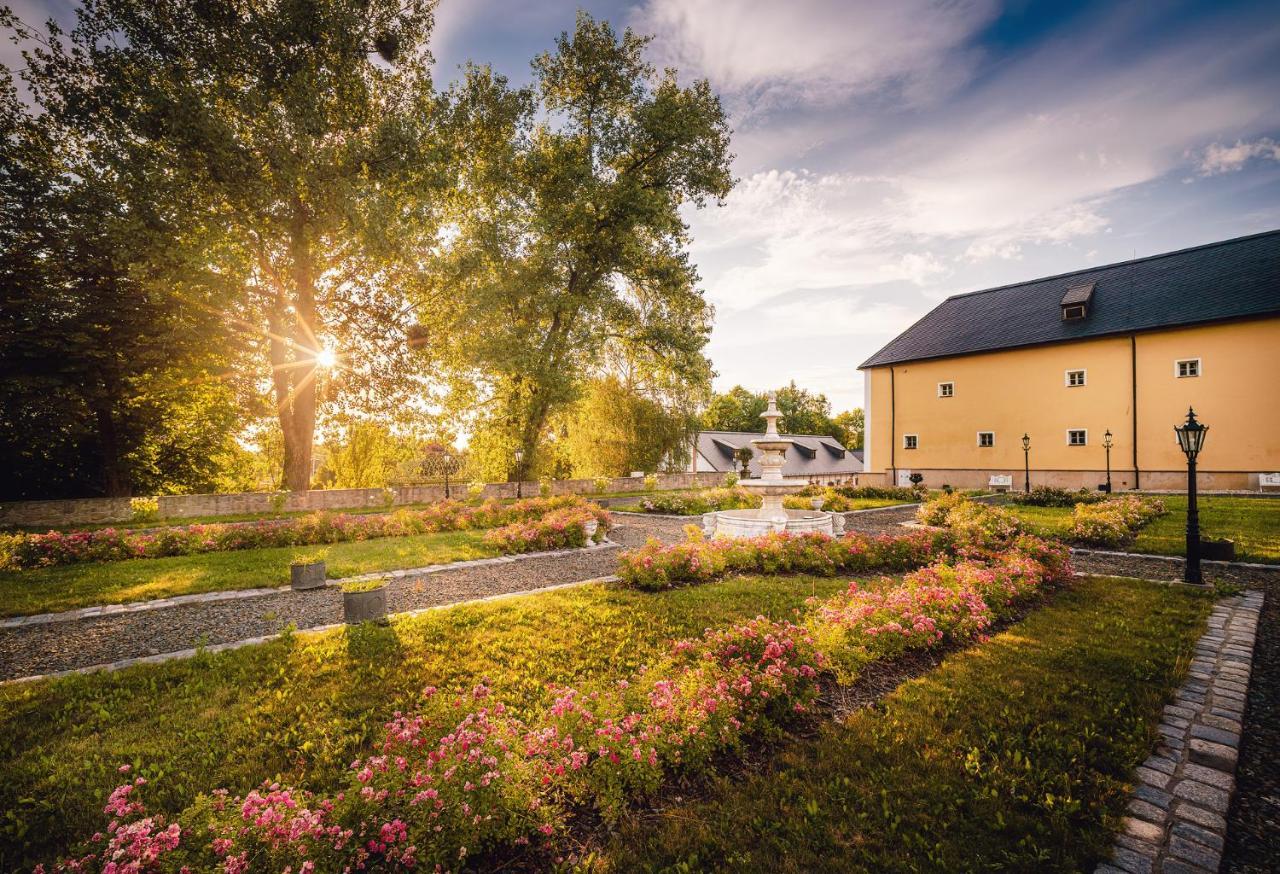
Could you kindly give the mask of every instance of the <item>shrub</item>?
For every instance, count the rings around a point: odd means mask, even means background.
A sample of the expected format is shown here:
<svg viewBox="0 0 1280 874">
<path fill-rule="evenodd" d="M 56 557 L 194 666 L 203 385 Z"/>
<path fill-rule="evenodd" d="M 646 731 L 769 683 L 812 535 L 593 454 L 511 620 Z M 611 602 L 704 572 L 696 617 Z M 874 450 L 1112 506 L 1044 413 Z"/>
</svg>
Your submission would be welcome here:
<svg viewBox="0 0 1280 874">
<path fill-rule="evenodd" d="M 275 515 L 279 515 L 284 512 L 290 493 L 289 491 L 277 491 L 269 494 L 268 503 L 271 513 Z"/>
<path fill-rule="evenodd" d="M 539 493 L 541 497 L 546 498 L 551 496 L 552 490 L 552 485 L 550 477 L 544 477 L 539 480 Z"/>
<path fill-rule="evenodd" d="M 159 519 L 159 502 L 157 497 L 137 497 L 129 500 L 132 521 L 144 522 Z"/>
<path fill-rule="evenodd" d="M 875 570 L 904 570 L 921 566 L 942 553 L 950 542 L 949 537 L 941 532 L 921 532 L 893 537 L 867 537 L 857 534 L 836 538 L 823 534 L 802 534 L 772 533 L 749 539 L 721 538 L 707 541 L 695 526 L 688 526 L 689 540 L 668 546 L 652 539 L 640 548 L 620 555 L 618 573 L 624 584 L 649 592 L 711 581 L 730 574 L 796 572 L 831 576 L 838 572 L 859 573 Z"/>
<path fill-rule="evenodd" d="M 382 506 L 389 508 L 394 505 L 397 495 L 396 489 L 386 487 L 381 490 L 380 499 Z"/>
<path fill-rule="evenodd" d="M 949 514 L 951 510 L 970 501 L 962 494 L 948 493 L 922 504 L 916 511 L 917 521 L 923 524 L 937 526 L 945 525 Z"/>
<path fill-rule="evenodd" d="M 390 514 L 348 514 L 319 512 L 288 519 L 236 523 L 172 526 L 145 532 L 109 528 L 89 531 L 10 535 L 0 543 L 0 560 L 9 570 L 67 564 L 168 556 L 269 547 L 327 544 L 435 532 L 490 528 L 537 519 L 559 510 L 592 506 L 576 496 L 562 496 L 548 499 L 528 499 L 507 504 L 491 500 L 477 506 L 444 500 L 420 510 L 402 509 Z"/>
<path fill-rule="evenodd" d="M 1089 504 L 1101 502 L 1107 498 L 1105 494 L 1081 489 L 1074 492 L 1060 488 L 1048 486 L 1037 486 L 1029 492 L 1018 493 L 1013 496 L 1013 502 L 1022 505 L 1049 507 L 1072 507 L 1078 504 Z"/>
<path fill-rule="evenodd" d="M 731 471 L 725 474 L 723 485 L 726 488 L 732 488 L 736 487 L 740 480 L 739 474 L 735 471 Z"/>
<path fill-rule="evenodd" d="M 478 500 L 482 498 L 487 484 L 482 481 L 474 481 L 467 485 L 467 493 L 469 498 L 473 500 Z"/>
<path fill-rule="evenodd" d="M 503 553 L 519 553 L 586 546 L 593 535 L 602 538 L 608 526 L 609 518 L 607 511 L 588 505 L 577 505 L 554 510 L 538 518 L 516 522 L 487 532 L 485 539 L 486 544 L 499 548 Z M 591 535 L 587 530 L 596 522 Z"/>
<path fill-rule="evenodd" d="M 915 502 L 919 497 L 916 491 L 910 488 L 863 486 L 858 487 L 844 486 L 834 487 L 835 492 L 851 499 L 857 499 L 898 500 L 908 502 Z"/>
<path fill-rule="evenodd" d="M 609 477 L 603 476 L 598 476 L 593 479 L 593 486 L 596 493 L 603 494 L 607 491 L 612 481 Z"/>
<path fill-rule="evenodd" d="M 1080 543 L 1099 546 L 1117 546 L 1126 542 L 1142 527 L 1165 511 L 1163 503 L 1155 499 L 1143 499 L 1133 495 L 1091 504 L 1080 503 L 1075 506 L 1070 533 L 1071 539 Z"/>
<path fill-rule="evenodd" d="M 658 485 L 658 479 L 656 474 L 649 474 L 643 477 L 643 485 L 645 490 L 652 491 L 656 489 Z"/>
<path fill-rule="evenodd" d="M 947 513 L 945 524 L 952 534 L 958 546 L 970 549 L 1001 549 L 1022 533 L 1022 524 L 1016 515 L 1004 509 L 964 499 Z"/>
<path fill-rule="evenodd" d="M 721 488 L 706 490 L 691 494 L 661 494 L 643 499 L 640 505 L 644 512 L 660 513 L 678 515 L 698 515 L 715 510 L 727 510 L 760 507 L 760 498 L 744 488 Z"/>
</svg>

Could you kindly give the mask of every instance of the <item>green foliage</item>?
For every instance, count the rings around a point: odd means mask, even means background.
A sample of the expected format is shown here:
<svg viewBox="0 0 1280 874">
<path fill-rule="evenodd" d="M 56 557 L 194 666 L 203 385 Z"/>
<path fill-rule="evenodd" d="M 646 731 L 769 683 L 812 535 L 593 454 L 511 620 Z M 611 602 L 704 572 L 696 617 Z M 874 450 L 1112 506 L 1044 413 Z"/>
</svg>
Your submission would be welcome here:
<svg viewBox="0 0 1280 874">
<path fill-rule="evenodd" d="M 832 419 L 830 403 L 823 394 L 815 394 L 799 387 L 793 382 L 775 390 L 778 408 L 782 415 L 778 428 L 786 433 L 824 435 L 842 439 L 846 436 L 845 427 Z M 715 395 L 702 414 L 701 421 L 703 429 L 745 432 L 764 432 L 766 422 L 760 417 L 767 407 L 768 392 L 753 393 L 739 385 L 724 393 Z"/>
<path fill-rule="evenodd" d="M 398 435 L 381 422 L 357 419 L 347 421 L 343 437 L 328 449 L 324 464 L 317 476 L 318 481 L 329 488 L 385 488 L 397 479 L 400 472 L 418 459 L 418 445 L 413 439 Z"/>
<path fill-rule="evenodd" d="M 832 418 L 832 422 L 842 431 L 838 438 L 847 449 L 862 449 L 864 445 L 865 431 L 865 414 L 863 408 L 855 408 L 849 411 L 841 412 Z"/>
<path fill-rule="evenodd" d="M 677 467 L 687 459 L 693 429 L 691 417 L 677 407 L 672 408 L 630 383 L 612 374 L 586 381 L 582 395 L 562 417 L 562 437 L 560 441 L 575 478 L 593 476 L 620 477 L 634 470 L 657 470 L 673 455 L 683 450 L 682 459 L 674 460 Z"/>
<path fill-rule="evenodd" d="M 153 521 L 159 518 L 159 502 L 157 498 L 151 497 L 142 497 L 130 499 L 131 520 L 137 522 L 144 522 Z"/>
<path fill-rule="evenodd" d="M 421 300 L 438 317 L 425 350 L 449 380 L 456 405 L 471 399 L 488 403 L 483 430 L 496 432 L 495 441 L 522 447 L 529 470 L 538 471 L 550 421 L 578 398 L 586 376 L 598 373 L 611 352 L 635 365 L 646 382 L 674 397 L 708 383 L 711 369 L 703 353 L 710 331 L 711 312 L 696 286 L 697 275 L 686 254 L 687 230 L 680 208 L 722 198 L 731 189 L 727 121 L 706 80 L 682 86 L 672 70 L 659 73 L 642 57 L 646 40 L 580 13 L 574 29 L 558 38 L 555 51 L 535 58 L 532 85 L 517 90 L 489 69 L 472 67 L 447 96 L 453 108 L 449 128 L 458 143 L 460 183 L 448 215 L 457 229 L 429 267 Z"/>
<path fill-rule="evenodd" d="M 362 593 L 375 591 L 386 587 L 388 580 L 384 578 L 375 579 L 343 583 L 341 587 L 342 592 L 347 593 Z"/>
<path fill-rule="evenodd" d="M 414 382 L 403 379 L 412 324 L 401 299 L 382 290 L 410 286 L 437 227 L 433 199 L 450 178 L 433 125 L 439 117 L 439 97 L 431 90 L 429 40 L 434 4 L 426 0 L 321 0 L 300 4 L 210 5 L 199 0 L 126 0 L 78 6 L 76 27 L 68 34 L 55 32 L 25 60 L 34 98 L 56 132 L 57 154 L 73 154 L 83 163 L 73 170 L 87 185 L 111 182 L 105 213 L 117 216 L 124 233 L 99 246 L 96 265 L 135 264 L 164 291 L 149 299 L 107 275 L 99 305 L 110 308 L 112 295 L 126 294 L 131 305 L 104 311 L 103 325 L 113 329 L 108 351 L 141 369 L 172 323 L 186 329 L 210 323 L 200 348 L 218 353 L 231 346 L 219 336 L 234 325 L 255 353 L 259 366 L 241 371 L 250 379 L 270 379 L 284 445 L 284 481 L 291 489 L 307 489 L 311 472 L 311 444 L 318 411 L 328 401 L 347 397 L 363 408 L 392 409 Z M 193 304 L 150 325 L 154 343 L 115 326 L 136 317 L 146 324 L 153 303 L 162 315 L 189 288 Z M 317 366 L 318 353 L 327 346 L 339 350 L 339 367 L 330 373 Z M 375 63 L 370 45 L 398 45 L 394 63 Z M 62 246 L 57 261 L 77 262 L 70 247 Z M 119 395 L 131 402 L 140 392 L 127 385 Z M 20 35 L 33 36 L 12 18 L 5 22 Z"/>
<path fill-rule="evenodd" d="M 1029 492 L 1022 492 L 1014 494 L 1012 498 L 1014 503 L 1031 506 L 1050 507 L 1073 507 L 1077 504 L 1086 503 L 1096 503 L 1107 499 L 1107 494 L 1081 489 L 1074 492 L 1066 489 L 1048 486 L 1037 486 Z"/>
</svg>

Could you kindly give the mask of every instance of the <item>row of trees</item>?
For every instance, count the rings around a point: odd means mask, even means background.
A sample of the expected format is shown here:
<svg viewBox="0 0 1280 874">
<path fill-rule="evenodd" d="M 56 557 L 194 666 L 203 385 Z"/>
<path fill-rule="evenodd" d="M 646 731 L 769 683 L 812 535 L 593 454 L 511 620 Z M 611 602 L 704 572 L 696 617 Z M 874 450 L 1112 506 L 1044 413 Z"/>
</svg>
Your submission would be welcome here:
<svg viewBox="0 0 1280 874">
<path fill-rule="evenodd" d="M 533 62 L 533 80 L 522 88 L 477 65 L 442 91 L 431 80 L 432 0 L 311 0 L 301 3 L 222 4 L 188 0 L 116 0 L 80 6 L 74 30 L 32 26 L 5 9 L 0 23 L 25 46 L 21 84 L 5 70 L 0 91 L 0 461 L 11 474 L 1 498 L 218 489 L 245 464 L 240 437 L 266 420 L 279 451 L 278 482 L 291 490 L 311 485 L 317 427 L 351 438 L 358 421 L 441 423 L 473 431 L 473 454 L 489 474 L 514 474 L 508 459 L 521 448 L 527 473 L 568 465 L 583 474 L 644 465 L 679 445 L 709 393 L 711 367 L 703 352 L 713 317 L 688 258 L 682 207 L 718 201 L 731 189 L 728 127 L 720 103 L 704 80 L 687 85 L 644 62 L 645 39 L 580 13 L 574 29 Z"/>
<path fill-rule="evenodd" d="M 713 397 L 700 417 L 700 425 L 703 429 L 746 432 L 763 432 L 765 425 L 761 415 L 767 408 L 768 394 L 775 394 L 778 408 L 782 416 L 779 427 L 792 434 L 824 435 L 836 438 L 848 449 L 862 449 L 865 427 L 864 410 L 858 407 L 832 416 L 830 403 L 825 395 L 800 388 L 793 381 L 771 392 L 752 392 L 739 385 Z"/>
</svg>

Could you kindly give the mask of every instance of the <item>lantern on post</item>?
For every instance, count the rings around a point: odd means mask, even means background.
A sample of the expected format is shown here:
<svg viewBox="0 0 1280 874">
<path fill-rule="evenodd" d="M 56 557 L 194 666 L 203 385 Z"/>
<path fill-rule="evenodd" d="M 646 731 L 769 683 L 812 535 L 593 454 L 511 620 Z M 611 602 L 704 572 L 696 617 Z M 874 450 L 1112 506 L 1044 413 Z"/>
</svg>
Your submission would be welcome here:
<svg viewBox="0 0 1280 874">
<path fill-rule="evenodd" d="M 1196 472 L 1197 458 L 1203 447 L 1208 427 L 1197 421 L 1193 409 L 1189 408 L 1187 419 L 1181 426 L 1175 426 L 1179 446 L 1186 456 L 1188 465 L 1188 495 L 1186 537 L 1186 558 L 1184 572 L 1184 582 L 1198 584 L 1203 583 L 1200 564 L 1200 537 L 1198 517 Z"/>
<path fill-rule="evenodd" d="M 523 449 L 517 448 L 514 452 L 515 468 L 515 472 L 517 484 L 517 498 L 522 498 L 522 485 L 523 473 L 522 466 L 524 455 Z"/>
<path fill-rule="evenodd" d="M 1030 493 L 1029 472 L 1029 450 L 1031 442 L 1029 434 L 1024 432 L 1022 440 L 1022 446 L 1024 450 L 1024 491 Z"/>
<path fill-rule="evenodd" d="M 1113 445 L 1113 436 L 1109 429 L 1104 433 L 1103 444 L 1106 454 L 1106 476 L 1105 491 L 1108 495 L 1112 493 L 1112 483 L 1110 461 L 1110 452 Z"/>
</svg>

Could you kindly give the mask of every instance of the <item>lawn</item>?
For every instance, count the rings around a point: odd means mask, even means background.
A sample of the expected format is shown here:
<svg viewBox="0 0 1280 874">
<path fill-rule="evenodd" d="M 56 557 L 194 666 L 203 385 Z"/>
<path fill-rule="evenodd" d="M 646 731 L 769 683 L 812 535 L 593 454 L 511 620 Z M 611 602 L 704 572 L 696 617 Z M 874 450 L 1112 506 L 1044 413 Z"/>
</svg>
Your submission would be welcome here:
<svg viewBox="0 0 1280 874">
<path fill-rule="evenodd" d="M 1128 773 L 1150 752 L 1162 705 L 1179 681 L 1210 606 L 1209 598 L 1151 584 L 1091 578 L 990 642 L 949 657 L 940 668 L 899 688 L 878 708 L 859 711 L 842 724 L 827 723 L 813 736 L 790 741 L 749 774 L 725 773 L 689 800 L 628 821 L 601 855 L 601 870 L 878 871 L 1090 871 L 1105 853 L 1126 801 Z"/>
<path fill-rule="evenodd" d="M 386 628 L 371 626 L 306 636 L 180 662 L 0 689 L 0 871 L 47 857 L 101 823 L 101 804 L 125 761 L 147 778 L 152 809 L 179 810 L 199 791 L 221 786 L 243 793 L 266 777 L 325 791 L 337 787 L 344 769 L 379 733 L 394 709 L 448 707 L 449 694 L 423 699 L 427 684 L 456 692 L 485 679 L 496 697 L 527 716 L 550 705 L 549 683 L 570 683 L 586 694 L 636 670 L 671 640 L 756 615 L 787 617 L 812 595 L 829 596 L 848 582 L 831 577 L 739 578 L 652 595 L 597 584 L 396 619 Z M 648 829 L 631 822 L 626 842 L 606 849 L 617 870 L 694 860 L 694 869 L 728 857 L 810 870 L 825 867 L 790 840 L 821 839 L 820 820 L 838 837 L 844 819 L 884 831 L 856 837 L 891 854 L 899 835 L 930 824 L 879 813 L 882 804 L 914 803 L 943 827 L 947 815 L 963 820 L 956 842 L 987 829 L 1011 844 L 1024 832 L 1081 857 L 1103 841 L 1101 810 L 1116 812 L 1123 774 L 1145 754 L 1155 716 L 1202 623 L 1209 601 L 1171 588 L 1091 579 L 995 642 L 953 658 L 938 672 L 893 698 L 914 708 L 915 715 L 877 722 L 871 713 L 824 731 L 812 750 L 797 742 L 779 750 L 779 773 L 746 783 L 732 810 L 687 811 L 703 825 L 671 831 L 675 812 Z M 864 793 L 854 785 L 867 778 L 874 810 L 855 814 L 822 793 Z M 793 861 L 772 857 L 777 837 L 797 853 Z M 1034 757 L 1035 768 L 1007 761 L 1014 748 Z M 714 818 L 742 816 L 745 835 Z M 715 798 L 741 788 L 726 782 L 715 785 Z M 961 851 L 938 832 L 935 836 L 952 855 Z M 1072 784 L 1045 774 L 1059 769 L 1071 775 Z M 842 853 L 838 841 L 812 850 Z"/>
<path fill-rule="evenodd" d="M 0 573 L 0 616 L 22 615 L 212 591 L 287 585 L 291 560 L 303 556 L 314 556 L 325 559 L 329 578 L 338 578 L 372 572 L 474 559 L 494 555 L 496 550 L 484 544 L 484 531 L 469 530 L 377 539 L 318 546 L 278 547 L 96 563 L 66 565 Z"/>
<path fill-rule="evenodd" d="M 1203 536 L 1213 538 L 1230 538 L 1236 540 L 1238 560 L 1275 563 L 1280 562 L 1280 500 L 1229 496 L 1204 496 L 1199 499 L 1200 524 Z M 1183 555 L 1185 551 L 1186 500 L 1184 495 L 1159 495 L 1169 512 L 1142 529 L 1130 549 L 1143 553 L 1167 555 Z M 1072 508 L 1054 508 L 1027 506 L 1009 503 L 1004 506 L 1048 535 L 1063 536 L 1070 527 Z"/>
<path fill-rule="evenodd" d="M 186 806 L 199 791 L 222 787 L 243 793 L 271 775 L 315 789 L 334 789 L 347 764 L 371 741 L 394 710 L 420 706 L 422 688 L 463 689 L 487 678 L 496 697 L 523 711 L 549 705 L 548 682 L 572 683 L 584 690 L 631 674 L 669 641 L 760 614 L 786 618 L 810 596 L 828 596 L 847 585 L 847 579 L 793 577 L 731 580 L 654 595 L 595 585 L 393 619 L 389 627 L 368 626 L 288 639 L 185 661 L 0 688 L 0 870 L 12 870 L 65 847 L 66 841 L 101 826 L 102 802 L 117 780 L 116 766 L 127 761 L 149 780 L 148 797 L 170 811 Z"/>
</svg>

